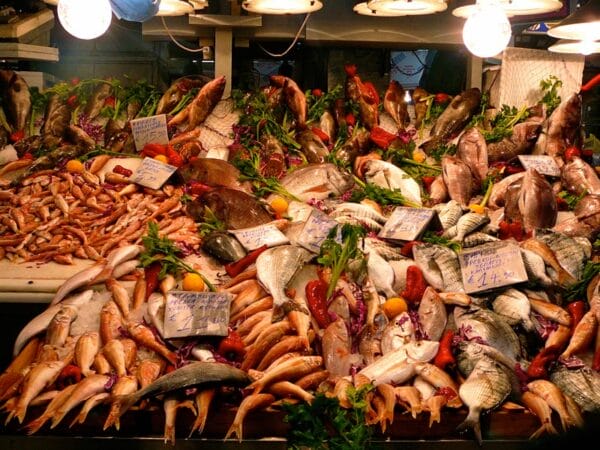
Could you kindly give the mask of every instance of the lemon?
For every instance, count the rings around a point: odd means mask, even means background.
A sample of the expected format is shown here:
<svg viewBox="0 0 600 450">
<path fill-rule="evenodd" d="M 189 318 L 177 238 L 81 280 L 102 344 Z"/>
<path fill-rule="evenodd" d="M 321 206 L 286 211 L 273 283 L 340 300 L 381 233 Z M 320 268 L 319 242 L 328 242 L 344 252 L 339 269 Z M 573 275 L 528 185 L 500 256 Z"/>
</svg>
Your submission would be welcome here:
<svg viewBox="0 0 600 450">
<path fill-rule="evenodd" d="M 412 158 L 415 162 L 419 163 L 423 163 L 424 162 L 426 158 L 426 154 L 423 151 L 419 150 L 415 150 L 412 154 Z"/>
<path fill-rule="evenodd" d="M 74 159 L 68 161 L 65 167 L 68 172 L 77 173 L 82 173 L 84 170 L 84 166 L 82 162 L 78 160 Z"/>
<path fill-rule="evenodd" d="M 192 272 L 187 272 L 184 277 L 182 283 L 183 290 L 190 291 L 202 291 L 205 289 L 205 285 L 204 281 L 200 275 Z"/>
<path fill-rule="evenodd" d="M 282 197 L 277 196 L 270 202 L 270 206 L 272 210 L 276 213 L 280 214 L 284 214 L 287 210 L 289 206 L 287 200 Z"/>
<path fill-rule="evenodd" d="M 384 303 L 382 307 L 383 311 L 389 319 L 391 319 L 402 313 L 407 311 L 408 307 L 407 303 L 405 299 L 401 297 L 391 297 Z"/>
<path fill-rule="evenodd" d="M 167 164 L 169 163 L 168 157 L 165 155 L 159 154 L 155 156 L 154 159 L 164 163 Z"/>
<path fill-rule="evenodd" d="M 472 204 L 468 206 L 470 207 L 469 208 L 473 213 L 482 214 L 485 212 L 485 207 L 481 205 L 477 204 Z"/>
</svg>

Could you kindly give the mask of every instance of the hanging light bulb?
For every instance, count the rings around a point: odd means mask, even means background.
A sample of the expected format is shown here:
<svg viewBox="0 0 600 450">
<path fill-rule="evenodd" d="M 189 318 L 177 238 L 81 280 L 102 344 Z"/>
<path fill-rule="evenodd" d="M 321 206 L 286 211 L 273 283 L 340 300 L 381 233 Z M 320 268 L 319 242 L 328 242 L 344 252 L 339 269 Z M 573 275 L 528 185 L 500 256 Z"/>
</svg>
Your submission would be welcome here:
<svg viewBox="0 0 600 450">
<path fill-rule="evenodd" d="M 244 0 L 242 3 L 242 7 L 249 12 L 267 14 L 273 14 L 277 15 L 282 14 L 296 14 L 309 13 L 317 11 L 323 7 L 323 3 L 319 0 Z"/>
<path fill-rule="evenodd" d="M 59 20 L 64 29 L 72 35 L 78 38 L 87 40 L 97 38 L 106 32 L 110 25 L 112 17 L 112 10 L 109 0 L 89 0 L 85 1 L 79 0 L 58 0 L 57 12 Z"/>
<path fill-rule="evenodd" d="M 511 38 L 511 27 L 505 12 L 499 5 L 497 0 L 478 0 L 475 11 L 469 17 L 465 23 L 463 30 L 463 40 L 468 50 L 474 55 L 482 58 L 495 56 L 506 48 Z"/>
<path fill-rule="evenodd" d="M 443 11 L 447 9 L 447 3 L 443 0 L 371 0 L 366 2 L 368 8 L 375 12 L 376 15 L 384 14 L 392 16 L 417 15 L 433 14 L 434 13 Z"/>
</svg>

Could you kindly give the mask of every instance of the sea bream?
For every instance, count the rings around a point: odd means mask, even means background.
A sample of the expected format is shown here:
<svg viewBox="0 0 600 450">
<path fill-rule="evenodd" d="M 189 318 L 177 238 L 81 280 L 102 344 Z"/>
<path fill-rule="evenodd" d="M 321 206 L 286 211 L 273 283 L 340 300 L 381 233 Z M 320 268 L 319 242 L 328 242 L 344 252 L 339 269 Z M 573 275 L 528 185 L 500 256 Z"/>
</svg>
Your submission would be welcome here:
<svg viewBox="0 0 600 450">
<path fill-rule="evenodd" d="M 413 178 L 404 171 L 392 163 L 375 159 L 371 159 L 365 163 L 365 178 L 367 182 L 394 191 L 399 191 L 405 197 L 407 201 L 411 202 L 419 206 L 422 204 L 420 186 Z"/>
<path fill-rule="evenodd" d="M 25 131 L 27 121 L 31 111 L 32 103 L 28 85 L 25 79 L 17 73 L 11 70 L 0 70 L 0 90 L 2 94 L 3 105 L 8 116 L 9 123 L 13 127 L 13 131 Z"/>
<path fill-rule="evenodd" d="M 398 128 L 403 129 L 410 123 L 410 119 L 407 108 L 407 105 L 404 98 L 406 92 L 400 83 L 395 80 L 391 80 L 385 93 L 383 102 L 383 106 L 385 110 L 394 120 Z"/>
<path fill-rule="evenodd" d="M 463 160 L 453 156 L 447 155 L 442 158 L 442 169 L 443 179 L 447 187 L 448 193 L 450 198 L 458 202 L 461 206 L 466 207 L 473 194 L 475 186 L 475 181 L 470 168 Z"/>
<path fill-rule="evenodd" d="M 300 268 L 314 256 L 309 251 L 301 247 L 290 245 L 283 245 L 268 249 L 260 254 L 256 261 L 257 278 L 266 290 L 270 293 L 273 298 L 273 321 L 280 321 L 290 312 L 298 309 L 299 305 L 292 299 L 286 295 L 285 290 L 288 284 Z"/>
<path fill-rule="evenodd" d="M 295 170 L 284 176 L 280 181 L 281 185 L 291 194 L 295 197 L 303 201 L 307 201 L 311 199 L 321 200 L 331 196 L 339 196 L 351 188 L 353 184 L 353 180 L 351 176 L 340 171 L 334 164 L 328 163 L 322 164 L 310 164 Z"/>
<path fill-rule="evenodd" d="M 540 136 L 537 141 L 533 153 L 536 154 L 544 154 L 552 156 L 563 156 L 565 150 L 570 146 L 576 143 L 580 129 L 581 123 L 581 109 L 582 101 L 581 97 L 578 93 L 574 93 L 567 99 L 562 101 L 560 105 L 554 110 L 548 119 L 544 122 Z"/>
<path fill-rule="evenodd" d="M 488 170 L 488 154 L 487 145 L 484 137 L 478 127 L 471 127 L 462 134 L 458 140 L 456 156 L 460 159 L 465 162 L 477 179 L 480 184 L 486 177 Z"/>
<path fill-rule="evenodd" d="M 555 195 L 550 184 L 543 176 L 538 173 L 536 169 L 531 168 L 526 170 L 525 174 L 521 181 L 521 185 L 518 198 L 518 207 L 522 220 L 523 225 L 526 231 L 532 231 L 538 228 L 550 228 L 554 226 L 556 222 L 558 208 Z"/>
<path fill-rule="evenodd" d="M 579 157 L 573 157 L 561 170 L 561 180 L 564 187 L 567 190 L 571 193 L 578 196 L 585 193 L 595 195 L 600 195 L 600 180 L 596 171 L 592 167 Z"/>
<path fill-rule="evenodd" d="M 438 291 L 455 292 L 464 292 L 464 288 L 457 254 L 449 248 L 444 246 L 424 243 L 413 246 L 413 254 L 415 262 L 421 270 L 427 282 Z"/>
</svg>

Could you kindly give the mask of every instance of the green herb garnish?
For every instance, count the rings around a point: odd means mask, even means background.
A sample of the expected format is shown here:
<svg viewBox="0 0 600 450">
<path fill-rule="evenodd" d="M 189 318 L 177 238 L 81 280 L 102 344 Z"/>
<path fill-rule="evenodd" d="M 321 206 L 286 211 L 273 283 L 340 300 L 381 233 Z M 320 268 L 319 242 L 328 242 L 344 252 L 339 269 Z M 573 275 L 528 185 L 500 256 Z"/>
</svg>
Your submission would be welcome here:
<svg viewBox="0 0 600 450">
<path fill-rule="evenodd" d="M 260 156 L 255 152 L 252 151 L 249 158 L 235 158 L 232 163 L 241 173 L 240 178 L 241 182 L 247 180 L 251 182 L 253 186 L 253 191 L 256 196 L 261 198 L 271 193 L 275 193 L 292 200 L 299 200 L 284 188 L 276 177 L 266 177 L 262 175 L 260 170 L 261 162 Z"/>
<path fill-rule="evenodd" d="M 155 262 L 159 262 L 161 266 L 161 270 L 159 273 L 159 279 L 163 279 L 168 274 L 176 276 L 182 271 L 195 273 L 201 277 L 210 291 L 215 291 L 215 288 L 206 277 L 198 272 L 186 263 L 178 256 L 183 251 L 172 242 L 168 237 L 159 235 L 159 228 L 156 222 L 150 221 L 148 224 L 148 234 L 142 237 L 142 242 L 145 249 L 140 255 L 140 262 L 143 267 L 147 267 Z"/>
<path fill-rule="evenodd" d="M 528 108 L 524 107 L 519 110 L 515 107 L 510 107 L 506 105 L 503 105 L 500 111 L 496 115 L 492 121 L 492 130 L 483 130 L 482 132 L 486 142 L 496 142 L 508 137 L 512 136 L 514 126 L 526 119 L 529 115 Z"/>
<path fill-rule="evenodd" d="M 343 94 L 343 89 L 341 85 L 337 85 L 331 90 L 322 94 L 319 98 L 312 94 L 312 90 L 305 91 L 305 96 L 307 101 L 308 107 L 307 122 L 318 122 L 323 114 L 335 101 L 338 98 Z"/>
<path fill-rule="evenodd" d="M 566 288 L 563 293 L 563 298 L 569 302 L 586 298 L 587 294 L 587 289 L 590 283 L 595 276 L 600 273 L 600 263 L 598 263 L 587 261 L 581 276 L 578 281 Z"/>
<path fill-rule="evenodd" d="M 289 447 L 293 449 L 308 448 L 315 450 L 360 450 L 371 448 L 370 442 L 373 434 L 373 428 L 366 424 L 367 395 L 374 387 L 369 384 L 359 388 L 349 387 L 347 393 L 352 408 L 346 409 L 341 407 L 337 398 L 331 398 L 322 393 L 318 393 L 311 404 L 303 403 L 295 404 L 283 403 L 283 408 L 286 413 L 284 421 L 291 425 L 287 440 Z"/>
<path fill-rule="evenodd" d="M 338 228 L 337 224 L 329 233 L 328 236 L 321 245 L 319 257 L 317 261 L 324 266 L 331 268 L 331 276 L 326 296 L 330 298 L 334 290 L 338 280 L 343 271 L 347 268 L 347 265 L 350 260 L 364 258 L 363 254 L 358 247 L 359 241 L 366 233 L 364 228 L 346 223 L 341 226 L 341 245 L 336 239 Z"/>
<path fill-rule="evenodd" d="M 547 108 L 547 115 L 549 116 L 560 104 L 562 100 L 558 94 L 558 90 L 562 85 L 562 81 L 555 76 L 551 74 L 548 78 L 540 81 L 540 88 L 544 91 L 544 95 L 539 103 L 546 104 Z"/>
<path fill-rule="evenodd" d="M 387 189 L 376 185 L 364 182 L 358 178 L 354 177 L 355 182 L 358 187 L 352 191 L 350 200 L 354 202 L 359 202 L 364 199 L 367 198 L 372 200 L 383 206 L 392 205 L 401 205 L 415 207 L 420 207 L 422 206 L 405 198 L 400 191 Z"/>
<path fill-rule="evenodd" d="M 421 238 L 422 241 L 427 243 L 439 245 L 447 247 L 453 250 L 454 252 L 458 253 L 463 250 L 461 244 L 439 235 L 435 232 L 430 230 L 426 230 L 423 234 Z"/>
<path fill-rule="evenodd" d="M 581 199 L 587 195 L 587 190 L 584 190 L 581 194 L 577 195 L 571 194 L 570 192 L 562 190 L 558 193 L 558 197 L 565 201 L 569 210 L 574 210 L 577 205 Z"/>
<path fill-rule="evenodd" d="M 455 155 L 457 150 L 457 146 L 453 144 L 448 144 L 442 143 L 429 151 L 429 156 L 433 157 L 436 161 L 441 162 L 443 156 L 448 155 Z"/>
<path fill-rule="evenodd" d="M 209 207 L 205 206 L 204 209 L 203 222 L 199 226 L 199 234 L 203 237 L 209 234 L 214 231 L 222 231 L 226 229 L 225 224 L 217 218 L 213 211 Z"/>
</svg>

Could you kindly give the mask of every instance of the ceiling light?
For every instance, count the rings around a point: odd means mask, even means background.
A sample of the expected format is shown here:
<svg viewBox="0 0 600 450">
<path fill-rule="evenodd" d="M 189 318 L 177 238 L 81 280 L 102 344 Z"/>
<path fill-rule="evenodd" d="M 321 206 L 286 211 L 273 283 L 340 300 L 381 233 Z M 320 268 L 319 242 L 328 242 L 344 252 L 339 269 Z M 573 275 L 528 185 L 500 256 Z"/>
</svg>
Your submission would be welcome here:
<svg viewBox="0 0 600 450">
<path fill-rule="evenodd" d="M 367 2 L 367 7 L 376 13 L 376 15 L 383 15 L 384 14 L 397 16 L 410 15 L 420 15 L 431 14 L 443 11 L 447 9 L 447 4 L 445 0 L 371 0 Z"/>
<path fill-rule="evenodd" d="M 193 14 L 194 10 L 193 6 L 189 3 L 185 1 L 177 0 L 161 0 L 158 11 L 157 16 L 180 16 L 188 14 Z"/>
<path fill-rule="evenodd" d="M 476 56 L 483 58 L 495 56 L 505 49 L 510 40 L 512 32 L 506 13 L 496 0 L 478 0 L 475 11 L 469 16 L 465 23 L 463 30 L 463 40 L 468 50 Z"/>
<path fill-rule="evenodd" d="M 192 6 L 194 9 L 195 10 L 200 10 L 205 8 L 209 6 L 208 1 L 209 0 L 188 0 L 188 1 Z"/>
<path fill-rule="evenodd" d="M 559 53 L 579 54 L 588 55 L 595 53 L 600 53 L 600 41 L 579 41 L 559 40 L 558 42 L 548 48 L 549 51 Z"/>
<path fill-rule="evenodd" d="M 583 41 L 587 40 L 592 41 L 600 40 L 600 2 L 597 0 L 589 0 L 588 3 L 580 7 L 570 15 L 548 31 L 548 35 L 557 38 Z"/>
<path fill-rule="evenodd" d="M 356 4 L 353 8 L 353 11 L 360 15 L 379 17 L 396 17 L 400 15 L 396 12 L 375 11 L 369 8 L 367 2 L 365 1 Z"/>
<path fill-rule="evenodd" d="M 317 11 L 323 7 L 323 3 L 318 0 L 244 0 L 242 3 L 242 7 L 249 12 L 265 14 L 296 14 L 309 13 Z"/>
<path fill-rule="evenodd" d="M 109 0 L 90 0 L 86 1 L 76 0 L 58 0 L 57 11 L 59 21 L 65 30 L 75 37 L 87 40 L 97 38 L 106 32 L 110 25 L 112 17 L 112 10 Z"/>
<path fill-rule="evenodd" d="M 520 15 L 534 15 L 543 14 L 559 10 L 563 5 L 560 0 L 498 0 L 499 4 L 509 17 Z M 476 4 L 471 4 L 469 5 L 464 5 L 456 8 L 451 12 L 454 16 L 467 19 L 476 9 Z"/>
</svg>

